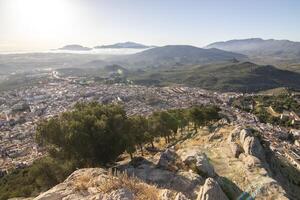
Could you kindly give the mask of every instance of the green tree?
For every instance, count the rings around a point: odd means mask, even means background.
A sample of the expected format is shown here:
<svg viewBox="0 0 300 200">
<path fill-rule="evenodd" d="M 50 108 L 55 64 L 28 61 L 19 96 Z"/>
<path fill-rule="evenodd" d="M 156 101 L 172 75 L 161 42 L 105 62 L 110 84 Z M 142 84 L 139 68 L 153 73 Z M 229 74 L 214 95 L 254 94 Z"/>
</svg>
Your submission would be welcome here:
<svg viewBox="0 0 300 200">
<path fill-rule="evenodd" d="M 139 148 L 143 157 L 144 154 L 143 149 L 144 144 L 147 143 L 148 139 L 147 137 L 148 131 L 148 122 L 146 118 L 142 116 L 138 115 L 140 116 L 134 116 L 129 118 L 130 128 L 129 132 L 132 137 L 131 137 L 134 142 Z"/>
<path fill-rule="evenodd" d="M 74 110 L 64 113 L 61 115 L 48 121 L 45 121 L 39 124 L 37 130 L 37 140 L 39 143 L 47 146 L 53 150 L 54 149 L 65 155 L 67 159 L 74 159 L 81 163 L 86 163 L 87 165 L 104 164 L 112 161 L 125 151 L 126 147 L 132 144 L 128 144 L 128 131 L 126 114 L 122 107 L 115 105 L 103 105 L 94 102 L 90 103 L 80 103 L 75 106 Z"/>
</svg>

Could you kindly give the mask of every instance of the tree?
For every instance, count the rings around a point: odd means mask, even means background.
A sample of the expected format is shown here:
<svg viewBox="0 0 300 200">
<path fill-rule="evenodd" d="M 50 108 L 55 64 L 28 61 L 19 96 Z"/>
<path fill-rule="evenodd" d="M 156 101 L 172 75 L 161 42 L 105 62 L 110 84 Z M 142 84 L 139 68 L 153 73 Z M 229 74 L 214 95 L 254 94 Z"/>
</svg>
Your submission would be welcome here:
<svg viewBox="0 0 300 200">
<path fill-rule="evenodd" d="M 168 143 L 170 142 L 170 136 L 172 133 L 176 134 L 178 129 L 178 122 L 174 116 L 168 112 L 166 111 L 162 111 L 160 112 L 154 112 L 151 117 L 150 122 L 151 123 L 150 127 L 152 128 L 152 132 L 154 131 L 156 134 L 157 135 L 165 138 L 167 144 Z"/>
<path fill-rule="evenodd" d="M 194 122 L 194 129 L 196 133 L 197 131 L 197 129 L 198 127 L 207 125 L 211 121 L 220 119 L 219 114 L 220 108 L 216 106 L 194 106 L 189 110 L 189 114 L 190 120 Z"/>
<path fill-rule="evenodd" d="M 204 124 L 207 125 L 207 123 L 211 122 L 212 121 L 220 119 L 219 113 L 220 109 L 219 107 L 215 106 L 206 106 L 202 108 L 202 109 L 204 113 Z"/>
<path fill-rule="evenodd" d="M 114 160 L 132 144 L 128 142 L 128 123 L 125 111 L 122 107 L 115 105 L 101 105 L 95 102 L 90 103 L 80 103 L 75 106 L 74 110 L 64 113 L 57 117 L 43 122 L 38 125 L 37 132 L 37 140 L 40 144 L 45 145 L 50 148 L 55 149 L 60 153 L 66 156 L 67 159 L 75 159 L 79 162 L 91 165 L 100 164 L 105 164 Z"/>
<path fill-rule="evenodd" d="M 187 111 L 186 109 L 173 109 L 175 110 L 170 110 L 168 111 L 177 121 L 178 128 L 180 128 L 180 132 L 182 133 L 185 126 L 186 127 L 189 123 L 189 121 Z"/>
<path fill-rule="evenodd" d="M 204 120 L 205 116 L 203 111 L 201 107 L 199 106 L 195 106 L 190 109 L 189 114 L 190 120 L 194 122 L 194 129 L 196 133 L 199 126 L 203 126 L 205 121 Z"/>
<path fill-rule="evenodd" d="M 140 148 L 143 157 L 143 148 L 144 144 L 148 141 L 147 138 L 146 134 L 148 134 L 148 122 L 146 118 L 142 116 L 134 116 L 129 118 L 130 128 L 129 132 L 130 132 L 131 137 L 135 144 Z"/>
</svg>

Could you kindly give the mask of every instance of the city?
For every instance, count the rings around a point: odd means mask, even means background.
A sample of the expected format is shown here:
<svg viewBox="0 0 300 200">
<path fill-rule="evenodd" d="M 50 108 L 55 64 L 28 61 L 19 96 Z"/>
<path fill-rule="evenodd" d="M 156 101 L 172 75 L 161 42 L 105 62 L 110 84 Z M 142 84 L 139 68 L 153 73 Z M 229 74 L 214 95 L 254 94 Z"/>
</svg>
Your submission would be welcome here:
<svg viewBox="0 0 300 200">
<path fill-rule="evenodd" d="M 56 71 L 50 73 L 46 84 L 38 85 L 32 87 L 3 92 L 0 95 L 1 102 L 0 107 L 1 116 L 0 120 L 1 158 L 0 166 L 1 174 L 3 175 L 13 168 L 23 168 L 29 165 L 35 160 L 43 156 L 46 152 L 43 148 L 38 146 L 35 142 L 35 129 L 36 125 L 40 120 L 50 118 L 70 109 L 78 102 L 83 101 L 96 101 L 103 104 L 112 103 L 122 104 L 129 116 L 138 114 L 146 116 L 155 111 L 179 108 L 186 108 L 196 105 L 203 105 L 214 104 L 220 106 L 224 115 L 229 118 L 232 124 L 244 127 L 252 127 L 260 131 L 264 140 L 270 143 L 270 148 L 280 156 L 284 157 L 300 170 L 300 155 L 299 146 L 300 130 L 294 129 L 290 129 L 270 124 L 260 123 L 256 116 L 232 107 L 230 103 L 232 99 L 245 95 L 241 93 L 223 93 L 207 91 L 199 88 L 181 87 L 149 87 L 136 85 L 114 84 L 101 84 L 91 81 L 87 84 L 82 84 L 79 77 L 67 77 L 61 78 Z M 287 139 L 289 134 L 293 134 L 296 139 L 294 143 L 290 143 Z"/>
</svg>

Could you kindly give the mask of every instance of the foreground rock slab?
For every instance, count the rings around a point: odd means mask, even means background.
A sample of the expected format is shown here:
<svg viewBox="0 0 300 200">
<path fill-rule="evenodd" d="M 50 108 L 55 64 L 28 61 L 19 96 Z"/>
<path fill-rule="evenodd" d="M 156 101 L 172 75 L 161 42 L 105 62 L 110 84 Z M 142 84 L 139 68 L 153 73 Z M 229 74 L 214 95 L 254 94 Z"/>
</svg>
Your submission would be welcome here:
<svg viewBox="0 0 300 200">
<path fill-rule="evenodd" d="M 197 200 L 228 200 L 227 196 L 225 194 L 222 190 L 219 184 L 214 179 L 210 178 L 209 178 L 207 179 L 206 179 L 205 183 L 201 188 L 197 198 Z"/>
</svg>

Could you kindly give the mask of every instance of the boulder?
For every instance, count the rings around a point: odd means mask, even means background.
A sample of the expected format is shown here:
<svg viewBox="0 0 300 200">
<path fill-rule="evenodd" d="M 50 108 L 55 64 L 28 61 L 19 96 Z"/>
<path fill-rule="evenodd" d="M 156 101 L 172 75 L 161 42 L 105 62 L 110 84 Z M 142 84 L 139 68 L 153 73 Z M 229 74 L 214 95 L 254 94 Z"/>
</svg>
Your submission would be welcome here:
<svg viewBox="0 0 300 200">
<path fill-rule="evenodd" d="M 256 167 L 261 167 L 262 163 L 261 162 L 257 157 L 250 155 L 245 154 L 241 154 L 240 159 L 241 157 L 241 159 L 244 163 L 247 168 L 250 169 Z"/>
<path fill-rule="evenodd" d="M 241 131 L 241 127 L 237 126 L 239 127 L 237 127 L 232 131 L 230 133 L 227 139 L 227 142 L 230 143 L 236 141 L 237 137 L 238 139 Z"/>
<path fill-rule="evenodd" d="M 180 192 L 176 194 L 177 193 L 172 192 L 169 190 L 168 190 L 165 189 L 161 191 L 159 195 L 159 200 L 173 200 L 171 199 L 176 200 L 191 200 L 185 196 L 185 195 Z"/>
<path fill-rule="evenodd" d="M 169 148 L 161 154 L 159 161 L 157 165 L 159 167 L 168 170 L 173 171 L 177 171 L 180 167 L 180 165 L 182 162 L 180 158 L 176 153 L 174 149 L 170 148 Z"/>
<path fill-rule="evenodd" d="M 244 139 L 244 143 L 242 143 L 243 147 L 245 153 L 249 155 L 252 155 L 262 160 L 266 159 L 265 158 L 265 153 L 263 148 L 261 144 L 260 143 L 259 139 L 256 137 L 249 136 Z"/>
<path fill-rule="evenodd" d="M 234 142 L 230 142 L 229 144 L 232 154 L 235 158 L 238 158 L 239 156 L 243 151 L 243 150 L 239 145 Z"/>
<path fill-rule="evenodd" d="M 197 200 L 228 200 L 227 196 L 225 194 L 222 190 L 219 184 L 212 178 L 207 178 L 204 185 L 201 188 L 198 195 Z"/>
<path fill-rule="evenodd" d="M 216 175 L 215 171 L 212 164 L 209 162 L 208 158 L 205 153 L 201 153 L 199 152 L 197 153 L 189 156 L 184 159 L 183 162 L 191 169 L 197 172 L 201 175 L 208 177 L 215 177 Z"/>
<path fill-rule="evenodd" d="M 240 139 L 240 143 L 243 144 L 244 144 L 246 137 L 251 136 L 252 133 L 250 129 L 242 129 L 239 135 Z"/>
</svg>

